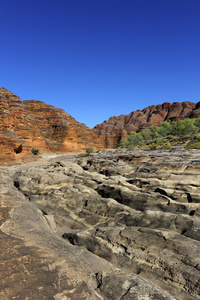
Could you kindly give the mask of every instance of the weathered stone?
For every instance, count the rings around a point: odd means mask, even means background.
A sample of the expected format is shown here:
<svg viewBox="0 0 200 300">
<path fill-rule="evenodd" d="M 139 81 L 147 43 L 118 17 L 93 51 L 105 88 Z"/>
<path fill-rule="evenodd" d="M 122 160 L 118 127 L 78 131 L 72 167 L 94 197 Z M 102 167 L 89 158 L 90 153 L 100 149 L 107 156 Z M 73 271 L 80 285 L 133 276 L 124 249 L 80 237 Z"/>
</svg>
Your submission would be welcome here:
<svg viewBox="0 0 200 300">
<path fill-rule="evenodd" d="M 0 199 L 0 229 L 1 249 L 0 253 L 1 277 L 0 295 L 2 300 L 13 299 L 93 299 L 142 299 L 175 299 L 171 294 L 130 272 L 116 267 L 109 262 L 112 255 L 110 247 L 101 243 L 92 236 L 92 232 L 102 232 L 101 226 L 93 230 L 93 226 L 108 220 L 110 216 L 114 217 L 116 212 L 124 210 L 122 206 L 112 199 L 101 199 L 95 190 L 84 185 L 74 183 L 77 179 L 104 180 L 104 176 L 97 173 L 92 174 L 85 171 L 79 166 L 66 160 L 61 161 L 56 158 L 54 162 L 44 163 L 39 162 L 28 163 L 24 166 L 15 166 L 1 168 L 0 179 L 1 184 Z M 14 175 L 12 184 L 11 177 L 12 173 Z M 106 211 L 110 206 L 110 212 Z M 59 237 L 63 235 L 64 239 Z M 96 211 L 96 219 L 94 211 Z"/>
<path fill-rule="evenodd" d="M 41 101 L 31 100 L 23 101 L 18 97 L 4 88 L 0 88 L 0 148 L 3 155 L 0 159 L 0 164 L 4 164 L 6 162 L 10 162 L 21 159 L 20 157 L 15 155 L 14 150 L 16 148 L 22 143 L 23 151 L 31 153 L 31 149 L 35 147 L 39 148 L 40 152 L 58 152 L 83 151 L 86 147 L 91 146 L 95 149 L 101 149 L 104 144 L 94 131 L 88 128 L 85 124 L 77 122 L 74 118 L 61 109 L 48 105 Z"/>
<path fill-rule="evenodd" d="M 123 136 L 134 130 L 140 130 L 164 120 L 199 116 L 199 104 L 188 102 L 158 105 L 153 105 L 141 111 L 132 112 L 129 116 L 114 117 L 92 130 L 77 122 L 64 111 L 48 105 L 40 101 L 22 101 L 15 95 L 2 88 L 0 88 L 0 145 L 2 152 L 1 161 L 13 163 L 17 158 L 21 165 L 12 165 L 1 167 L 0 174 L 1 189 L 0 194 L 0 298 L 4 300 L 11 299 L 109 299 L 157 299 L 168 299 L 195 300 L 200 299 L 200 218 L 200 156 L 197 150 L 186 150 L 180 147 L 172 150 L 143 151 L 139 150 L 130 151 L 122 150 L 98 152 L 85 157 L 66 154 L 54 155 L 41 154 L 36 162 L 30 150 L 34 146 L 40 148 L 40 152 L 50 152 L 80 150 L 89 145 L 96 147 L 112 147 Z M 17 155 L 14 151 L 22 143 L 23 151 Z"/>
<path fill-rule="evenodd" d="M 3 238 L 17 239 L 16 243 L 30 247 L 30 256 L 32 260 L 32 247 L 38 250 L 34 252 L 39 265 L 55 265 L 56 269 L 47 269 L 47 276 L 41 281 L 41 285 L 45 289 L 47 277 L 50 282 L 54 281 L 54 289 L 47 290 L 48 297 L 58 299 L 68 299 L 71 292 L 72 298 L 102 299 L 199 299 L 200 287 L 199 283 L 200 267 L 199 253 L 200 245 L 200 223 L 199 219 L 200 201 L 199 195 L 200 189 L 198 167 L 199 156 L 198 152 L 192 151 L 192 156 L 189 151 L 177 149 L 171 152 L 167 150 L 159 151 L 132 151 L 127 153 L 123 150 L 112 152 L 108 151 L 95 153 L 89 157 L 58 155 L 48 161 L 42 160 L 19 166 L 3 168 L 13 174 L 13 180 L 15 187 L 11 187 L 5 173 L 1 179 L 3 186 L 7 186 L 1 191 L 2 199 L 2 213 L 5 219 L 1 227 Z M 111 166 L 115 171 L 115 175 L 105 174 L 103 170 Z M 18 268 L 16 278 L 21 278 L 23 271 Z M 7 291 L 8 295 L 15 295 L 14 289 Z M 33 266 L 30 259 L 27 267 L 31 270 Z M 37 296 L 37 282 L 36 289 L 31 290 L 33 294 Z M 73 285 L 65 285 L 66 281 L 73 281 Z M 28 275 L 30 281 L 33 275 L 30 271 Z M 19 258 L 23 251 L 19 246 Z M 58 281 L 64 282 L 58 288 Z M 35 269 L 39 271 L 36 262 Z M 5 293 L 4 286 L 1 292 Z M 193 165 L 191 170 L 187 167 Z M 14 260 L 13 265 L 18 264 Z M 8 270 L 12 273 L 9 265 Z"/>
<path fill-rule="evenodd" d="M 176 102 L 172 103 L 164 103 L 161 105 L 153 105 L 141 110 L 134 111 L 127 115 L 122 115 L 118 117 L 112 117 L 107 121 L 95 126 L 94 129 L 89 129 L 85 124 L 77 122 L 75 119 L 63 110 L 36 100 L 27 100 L 23 101 L 18 97 L 4 88 L 0 88 L 0 149 L 3 154 L 0 159 L 0 163 L 11 162 L 22 159 L 13 152 L 22 143 L 23 151 L 31 153 L 31 149 L 34 147 L 40 148 L 40 152 L 68 152 L 72 151 L 77 152 L 85 150 L 88 147 L 93 147 L 94 149 L 111 148 L 115 148 L 121 138 L 126 138 L 131 131 L 139 131 L 152 125 L 157 125 L 162 121 L 182 119 L 188 117 L 195 118 L 200 116 L 200 112 L 199 103 L 195 104 L 187 101 L 180 103 Z M 21 157 L 25 160 L 26 156 Z"/>
<path fill-rule="evenodd" d="M 106 142 L 106 145 L 112 148 L 116 146 L 118 142 L 122 138 L 127 137 L 130 132 L 135 132 L 140 131 L 153 125 L 158 125 L 161 121 L 175 120 L 188 118 L 196 118 L 200 116 L 200 110 L 199 105 L 188 101 L 186 101 L 181 103 L 175 102 L 171 104 L 167 102 L 159 105 L 152 105 L 142 110 L 143 111 L 139 110 L 132 112 L 128 115 L 121 115 L 117 117 L 112 117 L 102 123 L 95 126 L 94 129 L 98 134 L 99 136 L 103 137 Z"/>
</svg>

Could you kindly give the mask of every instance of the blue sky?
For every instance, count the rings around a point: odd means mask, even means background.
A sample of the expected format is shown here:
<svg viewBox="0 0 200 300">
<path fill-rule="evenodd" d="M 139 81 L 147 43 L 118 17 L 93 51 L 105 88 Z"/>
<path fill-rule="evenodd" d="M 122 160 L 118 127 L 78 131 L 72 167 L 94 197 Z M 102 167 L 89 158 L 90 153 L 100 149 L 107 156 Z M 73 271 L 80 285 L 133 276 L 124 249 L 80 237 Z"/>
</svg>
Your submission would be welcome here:
<svg viewBox="0 0 200 300">
<path fill-rule="evenodd" d="M 127 114 L 134 110 L 141 109 L 153 104 L 159 104 L 165 102 L 200 101 L 200 0 L 35 0 L 1 0 L 0 34 L 1 38 L 0 55 L 0 86 L 4 87 L 16 94 L 23 100 L 30 99 L 40 100 L 63 109 L 78 121 L 92 127 L 114 115 Z"/>
</svg>

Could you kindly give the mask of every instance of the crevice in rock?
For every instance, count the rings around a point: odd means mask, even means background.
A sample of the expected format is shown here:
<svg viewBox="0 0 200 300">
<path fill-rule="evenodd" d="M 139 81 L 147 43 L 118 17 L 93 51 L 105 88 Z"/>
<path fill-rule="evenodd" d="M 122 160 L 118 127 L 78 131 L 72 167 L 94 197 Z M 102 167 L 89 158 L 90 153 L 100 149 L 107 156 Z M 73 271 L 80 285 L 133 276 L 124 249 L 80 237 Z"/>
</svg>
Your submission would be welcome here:
<svg viewBox="0 0 200 300">
<path fill-rule="evenodd" d="M 190 217 L 191 216 L 194 216 L 196 210 L 193 210 L 189 212 Z"/>
<path fill-rule="evenodd" d="M 190 193 L 186 193 L 188 202 L 189 203 L 193 202 L 193 201 L 192 197 Z"/>
<path fill-rule="evenodd" d="M 139 181 L 136 179 L 129 179 L 128 178 L 127 183 L 131 184 L 135 184 Z"/>
<path fill-rule="evenodd" d="M 183 235 L 193 240 L 200 241 L 200 231 L 198 230 L 196 231 L 189 229 L 185 231 L 184 231 Z"/>
<path fill-rule="evenodd" d="M 87 166 L 83 166 L 82 169 L 86 171 L 90 170 L 89 169 Z"/>
<path fill-rule="evenodd" d="M 41 210 L 43 215 L 48 215 L 42 208 Z"/>
<path fill-rule="evenodd" d="M 125 252 L 126 254 L 127 252 L 127 247 L 121 244 L 118 245 L 123 248 Z"/>
<path fill-rule="evenodd" d="M 50 166 L 52 166 L 56 168 L 57 167 L 64 167 L 64 165 L 60 162 L 59 161 L 57 162 L 51 163 Z"/>
<path fill-rule="evenodd" d="M 93 162 L 93 160 L 88 160 L 87 163 L 87 165 L 92 166 Z"/>
<path fill-rule="evenodd" d="M 70 244 L 75 245 L 77 245 L 77 241 L 75 235 L 73 234 L 68 233 L 64 233 L 62 236 L 63 238 L 68 240 L 70 243 Z"/>
<path fill-rule="evenodd" d="M 182 236 L 183 234 L 184 236 L 187 231 L 187 229 L 183 229 L 181 232 Z"/>
<path fill-rule="evenodd" d="M 138 284 L 136 283 L 132 285 L 127 289 L 127 290 L 119 299 L 119 300 L 123 300 L 128 293 L 130 292 L 131 288 L 132 288 Z"/>
<path fill-rule="evenodd" d="M 172 196 L 173 195 L 168 195 L 166 191 L 165 190 L 158 187 L 159 188 L 157 188 L 153 191 L 156 193 L 158 193 L 162 195 L 166 196 L 172 200 L 176 200 L 177 199 Z M 169 202 L 167 205 L 171 204 L 170 203 L 170 199 Z"/>
<path fill-rule="evenodd" d="M 102 281 L 103 275 L 102 277 L 102 272 L 97 272 L 99 273 L 95 273 L 97 284 L 97 288 L 100 288 L 102 285 Z"/>
<path fill-rule="evenodd" d="M 14 186 L 19 190 L 20 186 L 19 181 L 15 180 L 14 182 Z"/>
<path fill-rule="evenodd" d="M 154 191 L 154 192 L 159 193 L 162 195 L 168 196 L 168 195 L 165 190 L 164 190 L 160 188 L 156 188 Z"/>
<path fill-rule="evenodd" d="M 115 187 L 103 185 L 99 187 L 96 190 L 99 195 L 103 198 L 111 198 L 115 200 L 119 203 L 126 205 L 127 205 L 128 201 L 129 200 L 124 199 L 122 196 L 120 189 L 116 189 Z"/>
</svg>

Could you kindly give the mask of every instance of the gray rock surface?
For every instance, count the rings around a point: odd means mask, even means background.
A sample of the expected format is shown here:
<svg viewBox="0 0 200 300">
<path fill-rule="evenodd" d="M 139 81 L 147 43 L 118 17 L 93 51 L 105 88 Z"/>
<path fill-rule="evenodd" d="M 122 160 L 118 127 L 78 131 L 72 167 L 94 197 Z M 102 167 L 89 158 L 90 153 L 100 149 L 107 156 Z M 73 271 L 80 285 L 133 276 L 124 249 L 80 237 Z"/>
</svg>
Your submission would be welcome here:
<svg viewBox="0 0 200 300">
<path fill-rule="evenodd" d="M 99 152 L 86 157 L 67 155 L 58 155 L 35 162 L 1 168 L 0 173 L 1 190 L 0 195 L 0 264 L 1 272 L 0 299 L 142 299 L 181 299 L 185 300 L 200 299 L 200 154 L 196 151 L 186 151 L 183 147 L 171 150 L 147 151 L 137 150 L 128 152 L 123 150 Z"/>
</svg>

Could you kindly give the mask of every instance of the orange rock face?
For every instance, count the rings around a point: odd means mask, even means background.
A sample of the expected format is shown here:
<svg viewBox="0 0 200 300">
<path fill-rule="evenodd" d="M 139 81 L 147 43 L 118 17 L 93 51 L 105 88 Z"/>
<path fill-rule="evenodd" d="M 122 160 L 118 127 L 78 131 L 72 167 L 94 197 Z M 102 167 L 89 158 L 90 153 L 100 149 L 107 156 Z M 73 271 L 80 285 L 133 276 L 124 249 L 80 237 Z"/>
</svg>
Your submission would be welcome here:
<svg viewBox="0 0 200 300">
<path fill-rule="evenodd" d="M 95 126 L 94 129 L 99 136 L 103 136 L 106 143 L 110 148 L 115 147 L 118 141 L 122 138 L 127 136 L 131 132 L 137 132 L 149 127 L 152 125 L 158 125 L 161 121 L 175 120 L 187 118 L 195 118 L 200 117 L 200 102 L 196 103 L 186 101 L 181 103 L 175 102 L 171 104 L 171 103 L 166 102 L 160 105 L 152 105 L 142 110 L 133 111 L 128 115 L 121 115 L 118 117 L 111 117 L 109 120 Z"/>
<path fill-rule="evenodd" d="M 94 149 L 102 148 L 103 142 L 102 137 L 98 137 L 94 131 L 88 128 L 85 124 L 77 122 L 74 118 L 61 109 L 48 105 L 43 102 L 34 100 L 29 100 L 23 101 L 18 97 L 4 88 L 0 88 L 0 145 L 1 153 L 0 162 L 13 162 L 19 155 L 14 152 L 14 148 L 17 148 L 21 143 L 23 147 L 22 153 L 31 152 L 31 148 L 35 147 L 39 148 L 40 152 L 60 152 L 83 151 L 87 147 L 94 147 Z"/>
<path fill-rule="evenodd" d="M 94 129 L 89 129 L 85 124 L 77 122 L 73 117 L 68 114 L 63 110 L 36 100 L 27 100 L 23 101 L 18 97 L 4 88 L 0 88 L 0 151 L 1 149 L 0 163 L 14 162 L 18 156 L 27 159 L 28 152 L 31 156 L 31 151 L 33 147 L 39 148 L 40 152 L 72 152 L 85 151 L 85 147 L 92 147 L 96 150 L 106 148 L 114 148 L 120 139 L 126 137 L 132 131 L 139 131 L 152 125 L 157 125 L 160 121 L 183 119 L 187 117 L 195 118 L 200 116 L 200 101 L 196 104 L 191 102 L 171 103 L 166 102 L 161 105 L 152 105 L 142 110 L 133 111 L 128 115 L 121 115 L 118 117 L 112 117 L 107 121 L 95 126 Z M 22 153 L 18 154 L 14 153 L 14 148 L 17 148 L 21 143 L 23 147 Z"/>
</svg>

